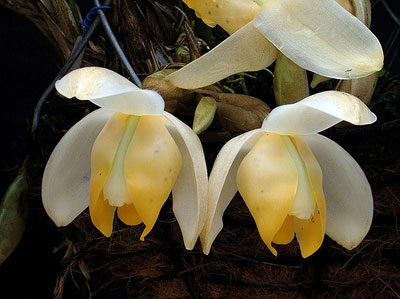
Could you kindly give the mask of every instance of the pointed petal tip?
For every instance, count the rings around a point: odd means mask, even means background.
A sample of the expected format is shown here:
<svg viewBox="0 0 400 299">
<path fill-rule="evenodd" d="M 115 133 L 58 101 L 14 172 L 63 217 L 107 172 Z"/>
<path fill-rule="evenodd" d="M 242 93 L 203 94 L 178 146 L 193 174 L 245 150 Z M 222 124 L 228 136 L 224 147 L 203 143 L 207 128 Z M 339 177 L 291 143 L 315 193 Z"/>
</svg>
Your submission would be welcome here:
<svg viewBox="0 0 400 299">
<path fill-rule="evenodd" d="M 64 227 L 70 224 L 76 217 L 72 219 L 69 217 L 65 217 L 65 215 L 64 213 L 60 213 L 60 211 L 56 211 L 56 210 L 51 212 L 46 210 L 46 212 L 50 218 L 56 225 L 58 227 Z"/>
<path fill-rule="evenodd" d="M 335 242 L 343 247 L 348 250 L 353 250 L 355 248 L 362 242 L 363 238 L 358 240 L 342 239 L 338 239 L 338 237 L 335 241 Z"/>
<path fill-rule="evenodd" d="M 200 240 L 202 248 L 202 250 L 205 255 L 209 255 L 211 249 L 211 245 L 209 241 L 208 240 L 207 242 L 208 238 L 203 237 L 202 233 L 200 236 Z"/>
<path fill-rule="evenodd" d="M 185 249 L 187 250 L 191 250 L 189 251 L 193 250 L 193 249 L 195 245 L 196 244 L 191 243 L 187 245 L 185 243 Z"/>
<path fill-rule="evenodd" d="M 153 227 L 146 226 L 142 233 L 140 237 L 140 241 L 145 241 L 145 237 L 149 234 L 152 228 Z"/>
</svg>

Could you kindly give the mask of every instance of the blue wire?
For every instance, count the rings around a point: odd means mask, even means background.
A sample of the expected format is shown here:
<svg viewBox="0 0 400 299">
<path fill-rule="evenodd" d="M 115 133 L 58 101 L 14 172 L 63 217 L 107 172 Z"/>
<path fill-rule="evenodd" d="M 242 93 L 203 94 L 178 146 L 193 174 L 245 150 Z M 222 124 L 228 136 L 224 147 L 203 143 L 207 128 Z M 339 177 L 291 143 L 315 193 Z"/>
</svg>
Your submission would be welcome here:
<svg viewBox="0 0 400 299">
<path fill-rule="evenodd" d="M 79 24 L 83 26 L 84 28 L 82 36 L 83 37 L 85 36 L 91 26 L 93 22 L 93 17 L 97 16 L 97 10 L 102 9 L 109 9 L 112 7 L 108 6 L 96 6 L 92 8 L 91 8 L 89 12 L 83 22 L 79 21 Z"/>
</svg>

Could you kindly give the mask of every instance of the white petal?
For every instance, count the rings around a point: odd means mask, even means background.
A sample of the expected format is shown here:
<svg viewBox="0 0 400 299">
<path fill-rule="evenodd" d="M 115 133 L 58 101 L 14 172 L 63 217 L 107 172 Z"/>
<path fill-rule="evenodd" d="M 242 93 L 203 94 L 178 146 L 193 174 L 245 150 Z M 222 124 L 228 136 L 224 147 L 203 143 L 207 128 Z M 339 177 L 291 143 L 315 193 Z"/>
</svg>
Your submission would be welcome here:
<svg viewBox="0 0 400 299">
<path fill-rule="evenodd" d="M 167 128 L 174 139 L 180 151 L 182 158 L 182 167 L 175 183 L 172 189 L 173 199 L 173 210 L 181 229 L 186 249 L 190 250 L 194 247 L 198 237 L 204 225 L 207 211 L 207 198 L 208 180 L 206 164 L 202 146 L 198 137 L 191 128 L 169 113 L 164 112 Z"/>
<path fill-rule="evenodd" d="M 188 89 L 193 89 L 203 87 L 212 84 L 238 72 L 247 71 L 255 71 L 263 69 L 273 63 L 277 55 L 277 49 L 267 40 L 262 36 L 251 22 L 237 31 L 212 50 L 179 70 L 166 77 L 171 83 L 178 87 Z"/>
<path fill-rule="evenodd" d="M 63 137 L 57 145 L 51 155 L 45 168 L 42 183 L 42 199 L 45 210 L 51 219 L 59 226 L 63 226 L 67 225 L 77 217 L 82 211 L 88 207 L 89 201 L 90 169 L 90 161 L 92 146 L 95 140 L 109 118 L 113 115 L 113 111 L 103 109 L 99 109 L 88 115 L 73 126 Z"/>
<path fill-rule="evenodd" d="M 126 114 L 141 115 L 161 115 L 164 110 L 164 101 L 162 97 L 156 92 L 151 90 L 146 90 L 140 89 L 140 90 L 119 94 L 113 96 L 95 99 L 91 99 L 92 102 L 101 107 L 112 110 L 116 112 L 121 112 Z"/>
<path fill-rule="evenodd" d="M 315 134 L 328 128 L 343 120 L 356 125 L 361 125 L 370 124 L 376 121 L 376 117 L 361 100 L 347 93 L 335 91 L 326 91 L 308 97 L 294 104 L 280 106 L 272 110 L 262 124 L 262 128 L 269 132 L 273 132 L 284 135 L 294 135 Z"/>
<path fill-rule="evenodd" d="M 383 65 L 383 54 L 381 46 L 378 40 L 364 24 L 334 1 L 330 0 L 267 0 L 254 20 L 254 26 L 283 53 L 301 67 L 327 77 L 336 78 L 356 78 L 365 76 L 381 69 Z"/>
<path fill-rule="evenodd" d="M 232 139 L 223 146 L 217 157 L 212 169 L 209 180 L 208 201 L 208 209 L 205 226 L 200 235 L 204 253 L 208 255 L 212 244 L 223 226 L 222 216 L 225 210 L 238 190 L 236 181 L 237 171 L 240 163 L 258 140 L 264 133 L 262 130 L 258 129 L 243 134 Z"/>
<path fill-rule="evenodd" d="M 88 67 L 73 71 L 65 76 L 60 80 L 56 82 L 55 86 L 58 92 L 68 98 L 76 97 L 80 100 L 89 100 L 101 107 L 127 114 L 144 115 L 157 115 L 162 114 L 164 107 L 164 102 L 161 96 L 154 91 L 140 89 L 126 78 L 108 69 L 97 67 Z"/>
<path fill-rule="evenodd" d="M 327 207 L 327 217 L 326 232 L 331 238 L 344 247 L 350 250 L 358 246 L 368 232 L 371 225 L 373 214 L 373 200 L 370 186 L 362 170 L 355 160 L 341 147 L 333 141 L 321 135 L 313 135 L 303 136 L 304 140 L 307 142 L 318 161 L 321 167 L 323 175 L 323 186 Z"/>
</svg>

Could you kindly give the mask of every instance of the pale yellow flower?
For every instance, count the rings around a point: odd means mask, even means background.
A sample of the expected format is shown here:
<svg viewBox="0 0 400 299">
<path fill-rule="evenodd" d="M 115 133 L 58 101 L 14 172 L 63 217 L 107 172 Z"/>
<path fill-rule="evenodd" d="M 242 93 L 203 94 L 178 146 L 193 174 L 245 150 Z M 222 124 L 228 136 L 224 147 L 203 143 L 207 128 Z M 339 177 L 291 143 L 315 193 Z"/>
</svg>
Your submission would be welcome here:
<svg viewBox="0 0 400 299">
<path fill-rule="evenodd" d="M 204 224 L 207 198 L 207 171 L 201 144 L 196 134 L 187 126 L 172 115 L 164 112 L 164 100 L 154 91 L 140 89 L 127 79 L 107 69 L 92 67 L 77 70 L 70 73 L 56 83 L 57 91 L 68 98 L 75 97 L 81 100 L 89 100 L 102 108 L 89 114 L 71 128 L 60 141 L 52 153 L 46 166 L 43 178 L 42 193 L 43 204 L 49 216 L 59 226 L 67 225 L 84 210 L 88 207 L 93 224 L 106 236 L 110 236 L 112 232 L 114 215 L 116 211 L 120 220 L 129 225 L 146 224 L 141 239 L 151 231 L 158 217 L 161 208 L 172 190 L 173 196 L 173 210 L 181 229 L 186 248 L 192 249 Z"/>
<path fill-rule="evenodd" d="M 255 221 L 261 237 L 273 254 L 278 254 L 272 244 L 288 244 L 296 236 L 303 257 L 308 257 L 321 246 L 325 233 L 341 245 L 348 249 L 356 247 L 366 235 L 371 225 L 373 210 L 373 201 L 370 186 L 363 172 L 357 163 L 346 151 L 333 141 L 317 133 L 330 127 L 343 120 L 358 125 L 370 124 L 376 120 L 376 116 L 358 99 L 351 95 L 335 91 L 329 91 L 314 95 L 294 104 L 280 106 L 272 111 L 264 121 L 262 128 L 245 133 L 229 141 L 221 150 L 217 157 L 209 178 L 209 204 L 206 223 L 200 236 L 204 253 L 208 254 L 215 238 L 223 226 L 222 215 L 235 194 L 239 190 Z"/>
</svg>

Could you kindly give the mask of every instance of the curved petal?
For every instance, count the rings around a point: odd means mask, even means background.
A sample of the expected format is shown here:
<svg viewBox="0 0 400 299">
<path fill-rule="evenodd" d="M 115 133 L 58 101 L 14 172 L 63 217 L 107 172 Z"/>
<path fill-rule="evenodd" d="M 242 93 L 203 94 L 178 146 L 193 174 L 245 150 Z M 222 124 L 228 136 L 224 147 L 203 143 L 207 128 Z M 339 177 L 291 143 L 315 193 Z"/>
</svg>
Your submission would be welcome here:
<svg viewBox="0 0 400 299">
<path fill-rule="evenodd" d="M 45 210 L 51 219 L 59 226 L 63 226 L 67 225 L 85 209 L 89 206 L 90 164 L 92 147 L 98 135 L 103 128 L 106 122 L 110 119 L 114 112 L 109 110 L 99 109 L 88 115 L 72 127 L 64 136 L 56 146 L 46 165 L 43 177 L 42 186 L 42 199 Z"/>
<path fill-rule="evenodd" d="M 327 77 L 342 79 L 357 78 L 365 76 L 381 69 L 383 65 L 383 52 L 379 41 L 364 24 L 334 1 L 330 0 L 267 0 L 253 21 L 255 27 L 283 53 L 301 67 Z"/>
<path fill-rule="evenodd" d="M 237 172 L 237 183 L 238 189 L 251 213 L 256 223 L 261 238 L 274 255 L 278 253 L 271 243 L 276 235 L 284 224 L 291 207 L 294 201 L 298 184 L 298 173 L 297 168 L 282 137 L 277 134 L 264 133 L 261 137 L 250 151 L 241 162 Z"/>
<path fill-rule="evenodd" d="M 232 139 L 223 146 L 216 159 L 209 178 L 208 203 L 208 210 L 205 225 L 200 235 L 203 251 L 206 255 L 210 252 L 210 248 L 216 237 L 223 227 L 222 217 L 225 210 L 237 191 L 236 177 L 238 168 L 243 159 L 262 135 L 265 134 L 262 130 L 256 129 L 238 136 Z"/>
<path fill-rule="evenodd" d="M 164 107 L 164 102 L 161 96 L 154 91 L 140 89 L 127 79 L 120 75 L 108 69 L 97 67 L 87 67 L 73 71 L 65 76 L 60 80 L 56 82 L 55 86 L 58 92 L 68 98 L 76 97 L 80 100 L 89 100 L 101 107 L 127 114 L 144 115 L 157 115 L 162 114 Z"/>
<path fill-rule="evenodd" d="M 205 223 L 207 211 L 207 202 L 208 180 L 206 164 L 202 146 L 198 137 L 191 128 L 169 113 L 164 112 L 167 128 L 174 139 L 180 151 L 182 158 L 182 168 L 172 189 L 173 197 L 173 210 L 181 229 L 186 249 L 190 250 L 194 247 L 198 237 Z"/>
<path fill-rule="evenodd" d="M 280 106 L 272 110 L 262 124 L 262 128 L 266 131 L 286 135 L 297 135 L 314 134 L 324 130 L 334 125 L 343 120 L 356 125 L 361 125 L 370 124 L 376 121 L 376 117 L 361 100 L 349 94 L 343 92 L 333 91 L 326 91 L 308 97 L 294 104 Z"/>
<path fill-rule="evenodd" d="M 203 20 L 209 26 L 213 27 L 217 24 L 219 25 L 230 34 L 231 34 L 251 21 L 261 7 L 252 0 L 184 0 L 185 3 L 191 8 L 195 10 L 197 16 Z"/>
<path fill-rule="evenodd" d="M 258 32 L 251 22 L 240 29 L 209 52 L 177 71 L 167 76 L 166 79 L 170 81 L 175 86 L 186 89 L 193 89 L 203 87 L 214 83 L 238 72 L 247 71 L 255 71 L 263 69 L 273 63 L 277 55 L 277 51 L 275 47 Z"/>
<path fill-rule="evenodd" d="M 368 232 L 371 225 L 373 214 L 373 200 L 370 186 L 362 170 L 355 160 L 341 147 L 333 141 L 321 135 L 309 135 L 307 136 L 302 136 L 309 146 L 320 164 L 323 174 L 323 187 L 326 199 L 327 211 L 327 218 L 326 231 L 327 235 L 344 247 L 350 250 L 356 247 L 363 239 Z"/>
<path fill-rule="evenodd" d="M 126 153 L 125 164 L 125 173 L 126 183 L 135 208 L 139 217 L 146 226 L 141 236 L 141 241 L 151 231 L 158 217 L 160 210 L 167 199 L 175 182 L 181 168 L 181 155 L 175 142 L 167 130 L 163 122 L 162 117 L 156 116 L 141 116 L 131 142 Z"/>
</svg>

